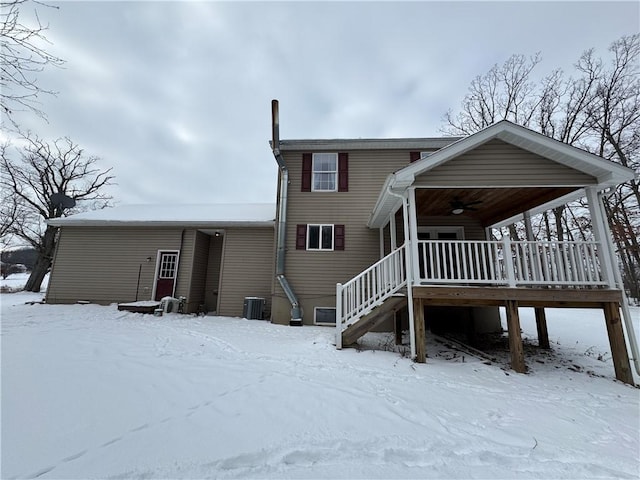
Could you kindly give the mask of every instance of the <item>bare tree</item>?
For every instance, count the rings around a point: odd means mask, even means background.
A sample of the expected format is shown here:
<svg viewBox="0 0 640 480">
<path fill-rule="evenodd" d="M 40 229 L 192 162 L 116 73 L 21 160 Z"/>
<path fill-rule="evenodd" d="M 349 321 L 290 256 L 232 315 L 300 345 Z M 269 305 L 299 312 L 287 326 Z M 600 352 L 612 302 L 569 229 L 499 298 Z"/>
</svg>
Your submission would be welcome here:
<svg viewBox="0 0 640 480">
<path fill-rule="evenodd" d="M 49 53 L 45 48 L 49 43 L 45 35 L 48 25 L 42 24 L 34 7 L 34 23 L 29 23 L 23 20 L 23 9 L 29 4 L 29 0 L 0 0 L 0 109 L 2 113 L 0 117 L 9 121 L 13 127 L 18 127 L 15 120 L 14 113 L 21 110 L 30 111 L 44 118 L 44 113 L 39 109 L 38 97 L 41 93 L 54 94 L 54 92 L 41 88 L 37 81 L 36 74 L 40 72 L 48 65 L 62 66 L 63 60 Z M 39 2 L 33 2 L 49 8 L 59 8 Z"/>
<path fill-rule="evenodd" d="M 539 54 L 528 59 L 522 55 L 513 55 L 501 66 L 495 65 L 488 73 L 473 80 L 457 114 L 450 111 L 445 115 L 445 133 L 469 135 L 503 118 L 535 130 L 568 144 L 575 145 L 640 172 L 640 65 L 640 34 L 621 37 L 610 45 L 610 61 L 606 62 L 596 56 L 594 50 L 586 50 L 575 65 L 575 76 L 566 77 L 562 70 L 557 69 L 538 83 L 531 81 L 531 74 L 540 62 Z M 619 186 L 607 195 L 605 207 L 617 247 L 627 286 L 635 297 L 640 297 L 640 181 L 636 179 Z M 563 206 L 553 210 L 553 222 L 546 213 L 538 218 L 539 226 L 538 231 L 546 231 L 548 238 L 586 238 L 590 233 L 589 221 L 578 203 L 577 208 Z"/>
<path fill-rule="evenodd" d="M 454 135 L 468 135 L 484 128 L 500 120 L 507 119 L 519 124 L 527 126 L 530 122 L 538 100 L 532 94 L 535 88 L 529 77 L 532 71 L 540 61 L 540 54 L 528 58 L 523 55 L 513 55 L 501 66 L 495 65 L 484 75 L 476 77 L 471 83 L 469 90 L 462 103 L 462 111 L 454 116 L 451 109 L 445 117 L 448 124 L 447 133 Z"/>
<path fill-rule="evenodd" d="M 26 291 L 39 291 L 43 280 L 51 264 L 57 240 L 57 228 L 46 224 L 46 220 L 89 209 L 102 208 L 108 205 L 111 198 L 104 191 L 104 187 L 112 183 L 111 169 L 101 170 L 97 165 L 98 157 L 85 155 L 82 149 L 68 138 L 62 138 L 50 143 L 35 137 L 26 137 L 24 147 L 16 150 L 17 158 L 12 158 L 9 149 L 2 148 L 0 187 L 5 192 L 9 192 L 18 205 L 19 221 L 11 222 L 3 218 L 1 222 L 10 224 L 8 232 L 32 245 L 38 251 L 38 258 L 30 277 L 25 287 Z M 52 200 L 52 195 L 62 193 L 78 202 L 76 207 L 67 210 Z"/>
</svg>

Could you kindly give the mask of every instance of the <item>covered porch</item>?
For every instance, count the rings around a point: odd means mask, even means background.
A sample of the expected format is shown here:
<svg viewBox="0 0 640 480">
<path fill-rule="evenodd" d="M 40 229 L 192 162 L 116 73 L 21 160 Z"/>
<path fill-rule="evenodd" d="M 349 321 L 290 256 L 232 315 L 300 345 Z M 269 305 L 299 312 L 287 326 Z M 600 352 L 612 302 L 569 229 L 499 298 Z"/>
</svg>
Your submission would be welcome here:
<svg viewBox="0 0 640 480">
<path fill-rule="evenodd" d="M 540 344 L 549 346 L 544 308 L 598 308 L 603 310 L 617 378 L 627 383 L 633 382 L 621 319 L 626 320 L 627 335 L 637 367 L 637 350 L 617 264 L 600 198 L 604 191 L 630 174 L 626 169 L 513 124 L 502 122 L 421 159 L 388 177 L 370 218 L 369 227 L 379 229 L 381 260 L 346 283 L 337 285 L 336 314 L 338 329 L 336 342 L 340 349 L 343 338 L 353 338 L 349 331 L 364 332 L 366 325 L 373 325 L 376 311 L 391 297 L 405 296 L 407 300 L 412 357 L 418 362 L 425 362 L 425 307 L 449 307 L 506 308 L 512 368 L 518 372 L 526 372 L 518 314 L 518 307 L 535 307 Z M 533 239 L 531 216 L 585 197 L 592 224 L 592 239 L 578 241 Z M 524 221 L 527 239 L 493 238 L 492 230 L 517 222 Z"/>
</svg>

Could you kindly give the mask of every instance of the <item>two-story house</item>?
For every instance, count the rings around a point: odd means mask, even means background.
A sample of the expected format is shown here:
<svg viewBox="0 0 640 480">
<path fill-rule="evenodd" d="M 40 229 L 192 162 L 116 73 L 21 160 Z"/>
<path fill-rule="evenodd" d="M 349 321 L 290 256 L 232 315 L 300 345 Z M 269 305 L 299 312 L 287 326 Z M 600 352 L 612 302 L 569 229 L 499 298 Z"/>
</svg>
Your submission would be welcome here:
<svg viewBox="0 0 640 480">
<path fill-rule="evenodd" d="M 633 383 L 621 319 L 625 322 L 636 368 L 638 359 L 630 318 L 601 201 L 601 193 L 635 176 L 632 170 L 504 120 L 465 138 L 279 140 L 278 102 L 274 100 L 271 147 L 279 169 L 276 205 L 176 207 L 172 210 L 159 207 L 116 208 L 49 221 L 62 228 L 46 299 L 51 303 L 69 303 L 81 300 L 103 303 L 161 299 L 164 295 L 186 297 L 187 312 L 208 311 L 222 315 L 241 316 L 248 297 L 264 297 L 267 316 L 277 324 L 335 326 L 337 348 L 350 344 L 375 327 L 408 331 L 413 359 L 425 362 L 425 329 L 462 328 L 477 332 L 500 330 L 498 307 L 505 307 L 513 368 L 521 373 L 525 368 L 517 308 L 535 307 L 540 343 L 547 343 L 545 307 L 601 308 L 604 313 L 618 379 Z M 492 240 L 491 229 L 523 219 L 528 227 L 531 215 L 586 196 L 593 225 L 594 241 L 533 241 Z"/>
<path fill-rule="evenodd" d="M 505 120 L 465 138 L 361 139 L 339 140 L 279 140 L 278 103 L 273 101 L 273 152 L 280 168 L 276 244 L 276 283 L 272 300 L 272 319 L 278 323 L 336 324 L 336 346 L 352 343 L 367 331 L 393 319 L 396 331 L 402 329 L 403 316 L 397 314 L 406 307 L 413 359 L 425 362 L 425 330 L 463 324 L 472 331 L 489 331 L 501 328 L 496 307 L 505 307 L 510 343 L 512 369 L 526 371 L 517 308 L 534 307 L 541 345 L 548 345 L 545 307 L 603 308 L 618 378 L 632 383 L 620 312 L 625 320 L 637 369 L 638 355 L 630 317 L 601 199 L 604 191 L 634 177 L 634 171 Z M 593 225 L 593 241 L 533 241 L 530 216 L 586 196 Z M 526 222 L 527 241 L 492 240 L 491 229 L 520 221 Z"/>
</svg>

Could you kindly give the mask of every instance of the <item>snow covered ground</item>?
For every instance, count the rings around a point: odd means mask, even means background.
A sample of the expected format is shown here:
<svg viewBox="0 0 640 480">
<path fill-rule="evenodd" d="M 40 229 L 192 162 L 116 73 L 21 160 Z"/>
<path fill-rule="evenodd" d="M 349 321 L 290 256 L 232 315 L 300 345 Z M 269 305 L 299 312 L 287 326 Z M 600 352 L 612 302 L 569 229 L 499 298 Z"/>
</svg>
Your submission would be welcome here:
<svg viewBox="0 0 640 480">
<path fill-rule="evenodd" d="M 363 348 L 338 351 L 333 346 L 333 329 L 322 327 L 291 328 L 261 321 L 232 318 L 167 315 L 159 317 L 117 311 L 117 306 L 24 304 L 42 295 L 19 293 L 2 295 L 2 478 L 455 478 L 637 478 L 640 474 L 640 390 L 615 381 L 602 313 L 588 310 L 549 310 L 548 319 L 552 352 L 547 354 L 526 348 L 529 375 L 518 375 L 506 369 L 507 352 L 491 364 L 430 340 L 427 364 L 419 365 L 391 349 L 392 340 L 383 334 L 367 334 Z M 524 335 L 535 339 L 534 313 L 522 309 Z"/>
</svg>

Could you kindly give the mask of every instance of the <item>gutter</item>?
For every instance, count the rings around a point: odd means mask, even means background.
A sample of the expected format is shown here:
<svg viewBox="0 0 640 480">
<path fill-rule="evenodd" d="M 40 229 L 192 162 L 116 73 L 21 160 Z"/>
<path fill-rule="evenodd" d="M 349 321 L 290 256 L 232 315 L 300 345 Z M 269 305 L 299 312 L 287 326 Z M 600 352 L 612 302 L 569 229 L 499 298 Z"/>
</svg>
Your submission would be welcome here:
<svg viewBox="0 0 640 480">
<path fill-rule="evenodd" d="M 278 100 L 273 99 L 272 104 L 272 148 L 273 154 L 280 170 L 280 178 L 278 208 L 277 243 L 276 258 L 276 278 L 281 286 L 291 305 L 291 313 L 290 326 L 302 326 L 302 316 L 298 298 L 284 275 L 285 267 L 285 260 L 286 248 L 285 244 L 286 236 L 286 224 L 288 181 L 289 174 L 288 169 L 280 151 L 279 134 L 279 105 Z"/>
</svg>

